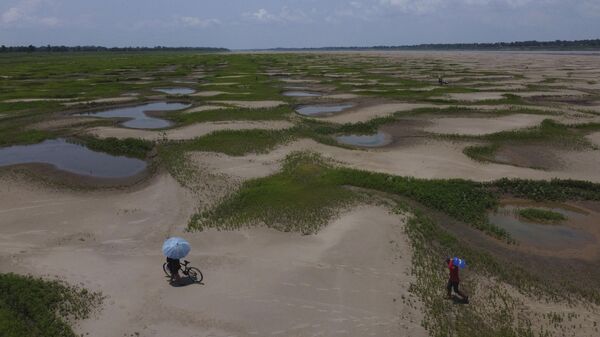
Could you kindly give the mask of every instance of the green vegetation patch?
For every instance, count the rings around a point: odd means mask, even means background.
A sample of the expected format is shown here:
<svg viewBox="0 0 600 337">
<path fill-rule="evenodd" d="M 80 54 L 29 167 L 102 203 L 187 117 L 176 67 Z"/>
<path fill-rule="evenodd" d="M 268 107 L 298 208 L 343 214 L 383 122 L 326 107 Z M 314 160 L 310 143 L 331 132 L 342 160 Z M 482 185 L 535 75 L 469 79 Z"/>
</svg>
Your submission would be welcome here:
<svg viewBox="0 0 600 337">
<path fill-rule="evenodd" d="M 147 158 L 149 153 L 154 147 L 154 143 L 150 141 L 133 138 L 119 139 L 114 137 L 104 138 L 98 138 L 87 136 L 83 137 L 79 138 L 89 149 L 119 156 L 125 156 L 143 159 Z"/>
<path fill-rule="evenodd" d="M 413 249 L 413 265 L 412 272 L 416 279 L 409 290 L 419 297 L 424 305 L 425 318 L 422 323 L 433 337 L 464 337 L 477 336 L 488 337 L 511 336 L 534 336 L 530 322 L 525 314 L 519 312 L 519 302 L 500 286 L 501 281 L 515 286 L 523 292 L 539 295 L 555 296 L 554 289 L 547 287 L 542 288 L 543 282 L 517 265 L 500 261 L 484 251 L 473 248 L 442 228 L 422 211 L 401 206 L 397 211 L 403 213 L 407 211 L 411 213 L 405 227 Z M 460 256 L 469 262 L 468 272 L 462 275 L 461 287 L 473 298 L 477 298 L 476 304 L 458 305 L 451 300 L 446 299 L 445 286 L 448 276 L 444 261 L 445 256 Z M 483 276 L 500 282 L 491 282 L 479 286 L 477 276 Z"/>
<path fill-rule="evenodd" d="M 483 110 L 472 107 L 460 105 L 460 106 L 453 105 L 445 108 L 428 107 L 422 108 L 418 108 L 408 112 L 401 112 L 405 115 L 415 115 L 450 116 L 456 116 L 458 117 L 463 116 L 467 117 L 476 116 L 504 116 L 518 114 L 545 115 L 558 115 L 557 111 L 549 111 L 547 110 L 530 108 L 525 106 L 518 106 L 507 108 L 502 108 L 486 110 Z"/>
<path fill-rule="evenodd" d="M 486 100 L 471 102 L 461 102 L 471 105 L 527 105 L 528 103 L 520 96 L 512 94 L 503 94 L 504 98 L 500 99 L 496 99 Z"/>
<path fill-rule="evenodd" d="M 530 221 L 544 223 L 557 223 L 563 221 L 567 219 L 563 214 L 556 212 L 544 209 L 534 208 L 524 208 L 517 211 L 518 216 Z"/>
<path fill-rule="evenodd" d="M 499 149 L 500 145 L 496 143 L 493 144 L 485 145 L 469 146 L 464 149 L 463 153 L 472 159 L 481 162 L 494 161 L 494 157 L 496 153 Z"/>
<path fill-rule="evenodd" d="M 196 151 L 219 152 L 234 156 L 241 156 L 250 153 L 266 153 L 273 149 L 278 145 L 294 139 L 293 134 L 286 130 L 272 130 L 252 129 L 250 130 L 231 130 L 217 131 L 210 134 L 181 144 L 180 149 L 184 151 Z"/>
<path fill-rule="evenodd" d="M 411 198 L 426 206 L 443 212 L 498 238 L 508 238 L 508 234 L 503 230 L 489 223 L 487 219 L 487 211 L 497 206 L 497 197 L 482 184 L 461 180 L 428 180 L 394 176 L 384 174 L 331 166 L 317 155 L 309 153 L 295 153 L 287 158 L 282 172 L 272 176 L 251 181 L 243 185 L 238 192 L 215 208 L 195 216 L 190 225 L 191 228 L 198 229 L 209 227 L 234 228 L 240 224 L 262 222 L 272 227 L 305 232 L 315 232 L 333 215 L 332 206 L 342 204 L 347 200 L 341 196 L 347 195 L 349 199 L 352 194 L 342 188 L 346 185 L 376 190 Z"/>
<path fill-rule="evenodd" d="M 336 167 L 312 153 L 295 153 L 286 159 L 282 171 L 269 177 L 252 180 L 242 185 L 239 191 L 224 199 L 222 203 L 207 211 L 195 215 L 190 224 L 191 229 L 203 229 L 210 228 L 229 229 L 262 224 L 281 230 L 314 233 L 324 226 L 337 212 L 336 210 L 364 198 L 360 193 L 345 186 L 357 186 L 378 190 L 419 201 L 419 206 L 412 207 L 399 203 L 398 213 L 411 212 L 406 229 L 413 247 L 413 272 L 417 280 L 411 287 L 411 291 L 420 297 L 425 305 L 426 316 L 423 323 L 432 336 L 532 336 L 532 326 L 526 315 L 521 314 L 518 300 L 503 288 L 500 282 L 505 282 L 528 294 L 558 299 L 564 294 L 556 284 L 548 285 L 517 263 L 510 263 L 478 248 L 472 247 L 440 227 L 435 221 L 423 213 L 432 208 L 453 214 L 464 221 L 483 221 L 487 210 L 496 206 L 496 196 L 500 191 L 495 183 L 481 184 L 457 180 L 424 180 L 392 176 Z M 444 267 L 444 258 L 449 255 L 460 256 L 469 261 L 469 272 L 463 275 L 463 283 L 467 291 L 477 298 L 477 305 L 460 306 L 445 298 L 444 285 L 447 279 L 447 271 Z M 479 277 L 490 278 L 499 281 L 478 285 Z"/>
<path fill-rule="evenodd" d="M 497 151 L 503 146 L 511 144 L 530 144 L 535 143 L 564 148 L 575 149 L 584 149 L 593 146 L 584 137 L 587 133 L 595 131 L 600 129 L 600 124 L 594 123 L 575 125 L 567 125 L 559 123 L 549 119 L 545 119 L 539 126 L 520 130 L 505 131 L 483 136 L 467 136 L 451 135 L 447 137 L 452 138 L 470 140 L 481 140 L 489 142 L 485 145 L 478 145 L 466 147 L 463 152 L 472 159 L 479 161 L 486 161 L 495 162 L 494 157 Z"/>
<path fill-rule="evenodd" d="M 99 293 L 91 293 L 84 289 L 75 288 L 58 281 L 48 281 L 28 276 L 21 276 L 14 274 L 0 274 L 0 336 L 7 337 L 41 336 L 48 337 L 76 337 L 68 323 L 72 320 L 88 318 L 94 308 L 98 307 L 103 299 Z"/>
<path fill-rule="evenodd" d="M 330 169 L 331 178 L 339 184 L 366 188 L 403 196 L 419 202 L 427 207 L 441 211 L 457 219 L 473 226 L 497 238 L 508 238 L 508 233 L 501 229 L 489 223 L 486 215 L 487 211 L 496 207 L 498 202 L 496 195 L 483 184 L 460 179 L 436 179 L 430 180 L 407 177 L 393 176 L 388 174 L 371 172 L 345 168 Z"/>
<path fill-rule="evenodd" d="M 242 121 L 269 120 L 281 120 L 289 118 L 293 112 L 288 105 L 266 109 L 253 109 L 231 108 L 204 111 L 192 113 L 187 113 L 181 112 L 176 114 L 172 114 L 168 117 L 175 122 L 182 125 L 197 123 L 215 121 L 231 121 L 235 120 Z"/>
<path fill-rule="evenodd" d="M 221 229 L 234 229 L 246 225 L 261 224 L 284 231 L 296 231 L 308 234 L 317 232 L 332 216 L 336 214 L 339 207 L 347 204 L 356 198 L 354 194 L 337 183 L 330 177 L 328 167 L 318 155 L 306 153 L 296 153 L 287 157 L 281 172 L 265 178 L 255 179 L 244 183 L 238 192 L 226 199 L 219 205 L 213 209 L 201 213 L 194 216 L 189 224 L 192 229 L 202 229 L 214 227 Z"/>
<path fill-rule="evenodd" d="M 296 153 L 287 158 L 282 172 L 275 175 L 251 181 L 243 185 L 238 192 L 213 209 L 196 215 L 190 224 L 190 228 L 201 229 L 208 227 L 235 228 L 245 223 L 254 224 L 260 221 L 272 227 L 305 232 L 317 231 L 333 214 L 331 205 L 343 204 L 336 195 L 345 185 L 379 191 L 411 199 L 428 208 L 440 211 L 458 220 L 499 239 L 510 241 L 509 234 L 504 230 L 490 223 L 488 219 L 488 212 L 495 209 L 501 196 L 508 195 L 541 201 L 588 200 L 600 200 L 600 184 L 566 180 L 539 181 L 516 179 L 503 179 L 489 183 L 480 183 L 459 179 L 436 179 L 430 180 L 396 176 L 334 166 L 326 162 L 317 155 L 309 153 Z M 304 201 L 311 195 L 305 193 L 314 189 L 313 199 L 319 202 Z M 324 211 L 316 210 L 322 203 Z M 320 191 L 321 186 L 328 191 Z M 326 199 L 332 202 L 324 202 L 322 197 Z M 316 174 L 307 175 L 305 171 Z"/>
<path fill-rule="evenodd" d="M 600 201 L 600 184 L 584 181 L 555 179 L 548 181 L 542 181 L 523 179 L 512 179 L 504 178 L 490 183 L 490 187 L 500 193 L 536 201 L 556 201 L 579 200 L 587 200 Z"/>
<path fill-rule="evenodd" d="M 0 147 L 5 146 L 23 144 L 33 144 L 41 142 L 47 139 L 53 138 L 57 135 L 55 132 L 38 130 L 29 129 L 25 130 L 20 128 L 9 128 L 7 129 L 0 129 Z"/>
</svg>

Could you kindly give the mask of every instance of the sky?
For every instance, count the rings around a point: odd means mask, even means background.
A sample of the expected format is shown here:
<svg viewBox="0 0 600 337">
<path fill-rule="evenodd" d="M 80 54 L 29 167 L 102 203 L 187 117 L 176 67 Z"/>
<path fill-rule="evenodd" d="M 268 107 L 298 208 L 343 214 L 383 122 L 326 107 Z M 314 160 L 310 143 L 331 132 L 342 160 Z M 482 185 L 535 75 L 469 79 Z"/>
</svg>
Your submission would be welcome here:
<svg viewBox="0 0 600 337">
<path fill-rule="evenodd" d="M 88 45 L 117 46 L 205 46 L 235 49 L 254 49 L 284 47 L 403 45 L 427 43 L 489 42 L 535 40 L 566 40 L 600 38 L 600 0 L 310 0 L 0 0 L 0 45 Z"/>
</svg>

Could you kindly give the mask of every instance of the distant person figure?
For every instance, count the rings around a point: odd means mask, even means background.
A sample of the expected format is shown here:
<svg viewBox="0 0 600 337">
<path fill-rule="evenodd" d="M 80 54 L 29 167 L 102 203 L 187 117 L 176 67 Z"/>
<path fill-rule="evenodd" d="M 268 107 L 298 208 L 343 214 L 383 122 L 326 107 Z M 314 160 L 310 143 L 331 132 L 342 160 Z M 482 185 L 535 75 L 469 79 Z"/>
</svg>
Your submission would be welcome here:
<svg viewBox="0 0 600 337">
<path fill-rule="evenodd" d="M 459 266 L 453 264 L 453 259 L 447 257 L 446 262 L 449 269 L 449 279 L 447 285 L 447 295 L 448 299 L 452 299 L 452 289 L 456 293 L 462 298 L 465 303 L 469 303 L 468 296 L 459 290 L 459 285 L 460 281 L 459 274 Z"/>
<path fill-rule="evenodd" d="M 167 257 L 167 266 L 171 274 L 171 282 L 178 282 L 182 279 L 181 278 L 179 274 L 179 270 L 181 269 L 180 259 L 174 259 Z"/>
<path fill-rule="evenodd" d="M 445 82 L 442 76 L 439 76 L 438 78 L 438 82 L 440 86 L 447 85 L 448 83 L 446 80 Z"/>
</svg>

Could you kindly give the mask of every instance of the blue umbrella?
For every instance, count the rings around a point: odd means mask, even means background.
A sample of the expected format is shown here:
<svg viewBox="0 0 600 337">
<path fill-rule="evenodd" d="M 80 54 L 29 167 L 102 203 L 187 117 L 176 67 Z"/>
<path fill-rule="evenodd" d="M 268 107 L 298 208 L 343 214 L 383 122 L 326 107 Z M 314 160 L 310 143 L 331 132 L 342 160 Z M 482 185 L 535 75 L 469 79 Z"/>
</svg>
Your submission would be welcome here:
<svg viewBox="0 0 600 337">
<path fill-rule="evenodd" d="M 191 248 L 190 244 L 185 239 L 178 237 L 171 237 L 164 242 L 162 247 L 162 251 L 165 256 L 169 258 L 176 259 L 180 259 L 186 256 L 190 252 Z"/>
<path fill-rule="evenodd" d="M 461 269 L 464 269 L 467 265 L 466 261 L 463 259 L 457 258 L 459 257 L 454 257 L 452 263 L 452 264 L 457 266 Z"/>
</svg>

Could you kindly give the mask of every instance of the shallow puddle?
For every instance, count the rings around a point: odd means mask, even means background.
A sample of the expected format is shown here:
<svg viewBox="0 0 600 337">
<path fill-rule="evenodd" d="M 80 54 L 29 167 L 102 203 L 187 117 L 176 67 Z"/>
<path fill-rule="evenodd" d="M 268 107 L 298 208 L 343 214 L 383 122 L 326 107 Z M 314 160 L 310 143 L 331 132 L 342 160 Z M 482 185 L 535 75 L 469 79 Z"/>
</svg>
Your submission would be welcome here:
<svg viewBox="0 0 600 337">
<path fill-rule="evenodd" d="M 533 204 L 521 205 L 512 205 L 508 204 L 501 207 L 498 211 L 489 214 L 489 219 L 492 224 L 504 229 L 516 240 L 521 243 L 538 248 L 549 250 L 557 250 L 578 248 L 584 245 L 595 243 L 595 238 L 592 234 L 580 229 L 569 226 L 584 223 L 590 221 L 589 215 L 577 211 L 555 206 Z M 554 224 L 544 224 L 526 220 L 518 216 L 517 212 L 521 209 L 530 207 L 544 209 L 563 214 L 568 220 Z"/>
<path fill-rule="evenodd" d="M 339 105 L 312 105 L 302 106 L 297 109 L 296 108 L 296 112 L 302 115 L 309 116 L 314 116 L 325 115 L 333 113 L 341 112 L 354 106 L 353 104 L 341 104 Z"/>
<path fill-rule="evenodd" d="M 284 94 L 282 95 L 289 97 L 318 97 L 323 95 L 321 93 L 305 91 L 286 91 L 282 93 Z"/>
<path fill-rule="evenodd" d="M 383 132 L 379 132 L 372 135 L 345 135 L 337 136 L 336 139 L 338 142 L 343 144 L 361 147 L 381 147 L 387 145 L 391 143 L 391 137 L 387 134 Z"/>
<path fill-rule="evenodd" d="M 93 151 L 82 145 L 70 143 L 63 139 L 57 139 L 53 140 L 47 140 L 41 143 L 30 145 L 20 145 L 0 148 L 0 167 L 21 164 L 39 163 L 44 164 L 49 164 L 60 170 L 81 175 L 102 178 L 124 178 L 133 176 L 140 173 L 146 169 L 147 165 L 145 161 L 133 158 L 121 156 L 115 156 L 100 152 Z"/>
<path fill-rule="evenodd" d="M 97 112 L 86 113 L 79 115 L 106 118 L 128 118 L 129 120 L 122 123 L 121 125 L 129 128 L 146 129 L 152 129 L 165 128 L 171 126 L 171 122 L 164 119 L 149 116 L 144 112 L 157 111 L 171 111 L 180 110 L 188 107 L 191 105 L 180 103 L 156 102 L 158 103 L 151 103 L 138 106 L 119 108 Z"/>
<path fill-rule="evenodd" d="M 194 89 L 182 87 L 176 87 L 172 88 L 158 88 L 153 90 L 156 91 L 164 93 L 170 95 L 187 95 L 192 94 L 196 92 Z"/>
</svg>

